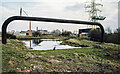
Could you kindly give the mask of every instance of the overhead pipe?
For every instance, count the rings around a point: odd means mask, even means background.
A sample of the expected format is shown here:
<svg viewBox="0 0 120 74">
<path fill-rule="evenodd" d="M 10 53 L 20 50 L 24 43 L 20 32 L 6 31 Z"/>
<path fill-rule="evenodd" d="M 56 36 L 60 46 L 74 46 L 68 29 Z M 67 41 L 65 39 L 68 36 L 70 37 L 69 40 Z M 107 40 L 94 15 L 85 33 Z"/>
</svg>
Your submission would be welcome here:
<svg viewBox="0 0 120 74">
<path fill-rule="evenodd" d="M 7 43 L 7 27 L 9 23 L 15 20 L 21 20 L 32 21 L 36 21 L 49 22 L 63 23 L 68 23 L 77 24 L 81 24 L 92 25 L 96 25 L 100 27 L 101 31 L 101 43 L 105 41 L 103 40 L 104 38 L 104 29 L 102 25 L 100 23 L 94 22 L 85 21 L 73 20 L 59 19 L 50 18 L 36 17 L 20 16 L 13 16 L 11 17 L 10 17 L 6 20 L 5 21 L 2 26 L 2 43 L 5 44 Z"/>
</svg>

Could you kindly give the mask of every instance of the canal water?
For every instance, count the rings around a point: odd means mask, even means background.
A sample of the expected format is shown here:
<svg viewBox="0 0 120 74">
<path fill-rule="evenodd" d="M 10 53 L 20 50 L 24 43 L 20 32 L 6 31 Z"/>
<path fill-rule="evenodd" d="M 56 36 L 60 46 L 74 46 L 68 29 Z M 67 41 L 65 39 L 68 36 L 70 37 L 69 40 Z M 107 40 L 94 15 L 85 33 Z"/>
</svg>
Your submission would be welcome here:
<svg viewBox="0 0 120 74">
<path fill-rule="evenodd" d="M 31 40 L 27 41 L 23 40 L 25 41 L 21 41 L 25 44 L 26 47 L 31 49 L 32 50 L 53 50 L 54 48 L 57 49 L 67 49 L 78 48 L 82 48 L 80 47 L 75 47 L 67 45 L 61 45 L 59 44 L 63 42 L 58 39 L 34 39 L 36 40 Z"/>
</svg>

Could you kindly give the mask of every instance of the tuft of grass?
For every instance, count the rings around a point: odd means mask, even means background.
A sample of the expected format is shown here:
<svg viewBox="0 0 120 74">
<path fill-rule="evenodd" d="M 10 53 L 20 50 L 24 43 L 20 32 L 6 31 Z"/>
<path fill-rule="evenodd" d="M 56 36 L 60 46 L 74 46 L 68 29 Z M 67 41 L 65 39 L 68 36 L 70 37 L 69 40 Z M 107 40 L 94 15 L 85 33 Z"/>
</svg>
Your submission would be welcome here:
<svg viewBox="0 0 120 74">
<path fill-rule="evenodd" d="M 96 43 L 98 42 L 88 41 L 90 40 L 86 40 L 82 39 L 84 40 L 72 39 L 67 39 L 69 40 L 65 40 L 60 44 L 67 44 L 72 46 L 81 47 L 90 47 Z"/>
</svg>

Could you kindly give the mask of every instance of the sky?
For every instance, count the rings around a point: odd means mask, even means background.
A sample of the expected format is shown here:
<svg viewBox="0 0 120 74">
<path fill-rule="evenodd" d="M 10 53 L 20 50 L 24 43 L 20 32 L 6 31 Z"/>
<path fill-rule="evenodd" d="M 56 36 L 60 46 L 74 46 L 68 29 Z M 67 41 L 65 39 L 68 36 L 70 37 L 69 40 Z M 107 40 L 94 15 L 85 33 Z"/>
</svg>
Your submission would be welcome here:
<svg viewBox="0 0 120 74">
<path fill-rule="evenodd" d="M 73 20 L 88 21 L 88 13 L 85 12 L 85 5 L 86 1 L 88 2 L 91 0 L 2 0 L 0 3 L 0 27 L 2 27 L 3 22 L 9 17 L 14 16 L 19 16 L 20 14 L 20 8 L 23 8 L 29 16 L 40 17 L 54 18 L 67 19 Z M 117 27 L 118 29 L 118 1 L 120 0 L 110 0 L 112 1 L 106 0 L 102 0 L 102 1 L 103 7 L 101 8 L 103 12 L 100 14 L 106 17 L 107 18 L 103 21 L 100 21 L 100 22 L 104 27 L 106 30 L 108 27 L 114 31 Z M 70 31 L 78 31 L 78 29 L 85 28 L 89 27 L 88 26 L 80 24 L 71 24 L 59 23 L 41 22 L 36 22 L 32 21 L 32 30 L 36 30 L 36 27 L 40 28 L 38 29 L 43 29 L 51 31 L 55 29 L 59 29 L 60 30 L 64 29 Z M 24 31 L 29 29 L 29 21 L 12 21 L 8 26 L 7 31 L 16 30 L 14 31 L 19 31 L 23 30 Z M 26 16 L 23 12 L 22 16 Z M 100 2 L 101 0 L 97 0 L 97 2 Z M 1 29 L 0 30 L 1 32 Z"/>
</svg>

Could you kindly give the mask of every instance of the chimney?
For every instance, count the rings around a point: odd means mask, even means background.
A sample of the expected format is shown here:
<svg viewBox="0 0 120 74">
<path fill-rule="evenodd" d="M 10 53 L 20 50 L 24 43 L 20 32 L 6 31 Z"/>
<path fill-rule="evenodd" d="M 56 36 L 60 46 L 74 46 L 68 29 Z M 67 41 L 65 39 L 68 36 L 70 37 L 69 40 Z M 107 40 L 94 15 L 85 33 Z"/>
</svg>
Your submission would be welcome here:
<svg viewBox="0 0 120 74">
<path fill-rule="evenodd" d="M 31 31 L 31 20 L 30 22 L 30 33 Z"/>
</svg>

